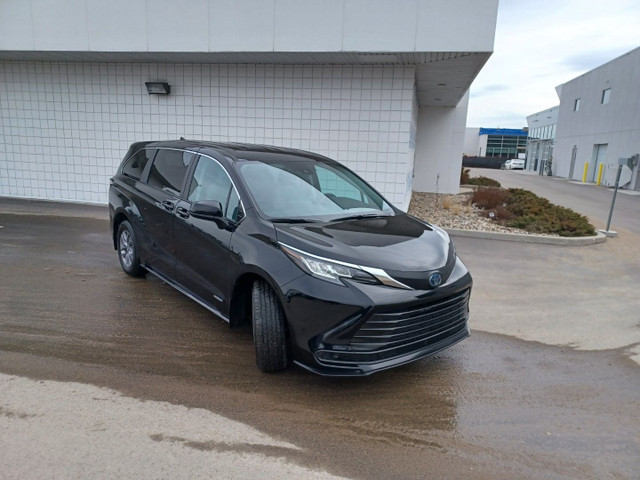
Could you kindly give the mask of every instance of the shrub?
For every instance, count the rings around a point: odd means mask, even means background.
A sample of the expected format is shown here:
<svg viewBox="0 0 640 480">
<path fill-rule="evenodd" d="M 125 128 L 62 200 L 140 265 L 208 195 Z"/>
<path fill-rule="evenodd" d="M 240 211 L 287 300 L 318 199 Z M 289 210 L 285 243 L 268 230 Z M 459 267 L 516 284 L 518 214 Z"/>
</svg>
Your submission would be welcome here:
<svg viewBox="0 0 640 480">
<path fill-rule="evenodd" d="M 468 180 L 467 184 L 472 185 L 490 187 L 501 187 L 501 184 L 497 181 L 493 179 L 481 176 L 479 177 L 475 177 Z"/>
<path fill-rule="evenodd" d="M 518 217 L 505 224 L 509 226 L 513 226 L 537 233 L 553 233 L 566 237 L 595 235 L 595 230 L 586 217 L 577 213 L 570 209 L 552 204 L 547 199 L 540 197 L 529 191 L 521 189 L 510 189 L 510 209 Z"/>
<path fill-rule="evenodd" d="M 471 202 L 480 208 L 487 210 L 495 209 L 499 205 L 506 205 L 509 194 L 507 190 L 493 187 L 479 187 L 474 193 Z"/>
<path fill-rule="evenodd" d="M 472 201 L 476 206 L 487 211 L 487 215 L 505 226 L 523 229 L 532 233 L 540 233 L 555 234 L 568 237 L 595 235 L 595 230 L 587 218 L 567 208 L 555 205 L 544 198 L 538 196 L 528 190 L 518 189 L 503 189 L 480 187 L 475 192 Z"/>
<path fill-rule="evenodd" d="M 502 204 L 498 205 L 489 212 L 488 216 L 498 222 L 504 224 L 510 220 L 514 219 L 515 215 L 511 211 L 508 205 Z M 492 212 L 493 216 L 490 215 Z"/>
</svg>

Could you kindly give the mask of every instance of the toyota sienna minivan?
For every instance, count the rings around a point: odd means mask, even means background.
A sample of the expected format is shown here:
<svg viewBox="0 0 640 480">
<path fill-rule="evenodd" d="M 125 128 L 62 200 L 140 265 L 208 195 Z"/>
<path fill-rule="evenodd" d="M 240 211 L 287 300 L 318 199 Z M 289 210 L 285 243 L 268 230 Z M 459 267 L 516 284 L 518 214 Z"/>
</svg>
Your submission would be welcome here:
<svg viewBox="0 0 640 480">
<path fill-rule="evenodd" d="M 292 362 L 315 373 L 326 375 L 364 375 L 411 362 L 450 347 L 468 336 L 469 300 L 472 280 L 446 231 L 399 211 L 363 179 L 338 162 L 313 153 L 285 148 L 243 144 L 183 140 L 133 143 L 112 179 L 109 191 L 109 207 L 112 236 L 122 269 L 131 276 L 155 275 L 233 326 L 252 324 L 257 366 L 266 372 L 284 369 Z"/>
</svg>

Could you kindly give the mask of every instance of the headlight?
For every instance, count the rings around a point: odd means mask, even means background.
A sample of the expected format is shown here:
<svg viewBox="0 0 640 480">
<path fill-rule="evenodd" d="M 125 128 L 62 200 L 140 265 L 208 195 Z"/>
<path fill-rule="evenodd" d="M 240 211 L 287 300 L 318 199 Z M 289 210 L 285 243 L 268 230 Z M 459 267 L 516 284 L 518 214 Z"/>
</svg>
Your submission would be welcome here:
<svg viewBox="0 0 640 480">
<path fill-rule="evenodd" d="M 313 276 L 336 284 L 343 285 L 340 278 L 349 278 L 363 283 L 374 284 L 379 284 L 381 283 L 377 278 L 361 269 L 359 266 L 320 257 L 280 244 L 282 251 L 299 267 L 307 273 Z"/>
</svg>

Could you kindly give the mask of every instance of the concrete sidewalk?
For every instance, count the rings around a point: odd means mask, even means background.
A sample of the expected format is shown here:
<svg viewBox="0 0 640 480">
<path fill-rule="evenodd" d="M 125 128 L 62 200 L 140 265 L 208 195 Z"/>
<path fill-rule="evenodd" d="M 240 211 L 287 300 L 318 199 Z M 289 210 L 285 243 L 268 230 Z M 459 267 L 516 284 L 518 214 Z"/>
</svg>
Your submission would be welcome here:
<svg viewBox="0 0 640 480">
<path fill-rule="evenodd" d="M 341 478 L 322 471 L 307 468 L 290 461 L 286 457 L 296 458 L 301 449 L 295 445 L 276 439 L 249 426 L 201 408 L 190 408 L 169 403 L 131 398 L 112 390 L 83 384 L 36 380 L 0 374 L 0 438 L 2 478 L 62 478 L 211 479 L 243 479 L 250 478 L 273 479 L 293 478 L 335 480 Z"/>
</svg>

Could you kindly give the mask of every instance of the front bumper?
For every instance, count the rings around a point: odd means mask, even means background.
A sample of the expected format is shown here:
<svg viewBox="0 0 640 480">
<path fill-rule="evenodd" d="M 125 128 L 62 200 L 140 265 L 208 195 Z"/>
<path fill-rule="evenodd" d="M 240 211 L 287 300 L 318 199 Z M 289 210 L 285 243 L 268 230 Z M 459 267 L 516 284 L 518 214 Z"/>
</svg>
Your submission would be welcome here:
<svg viewBox="0 0 640 480">
<path fill-rule="evenodd" d="M 288 321 L 294 360 L 300 366 L 321 375 L 342 376 L 366 375 L 414 361 L 441 351 L 468 337 L 469 299 L 473 280 L 459 258 L 446 283 L 434 290 L 402 290 L 388 287 L 350 282 L 345 287 L 318 280 L 306 275 L 286 286 L 283 305 Z"/>
</svg>

